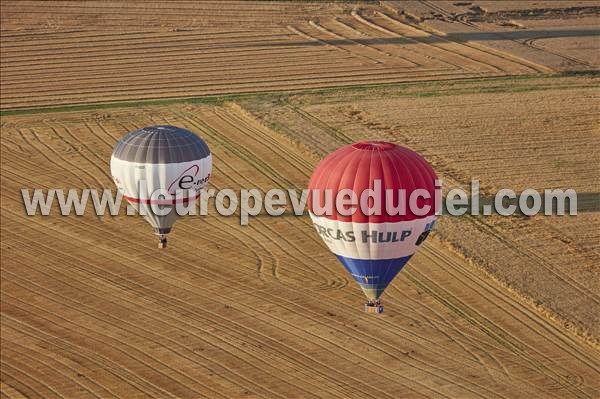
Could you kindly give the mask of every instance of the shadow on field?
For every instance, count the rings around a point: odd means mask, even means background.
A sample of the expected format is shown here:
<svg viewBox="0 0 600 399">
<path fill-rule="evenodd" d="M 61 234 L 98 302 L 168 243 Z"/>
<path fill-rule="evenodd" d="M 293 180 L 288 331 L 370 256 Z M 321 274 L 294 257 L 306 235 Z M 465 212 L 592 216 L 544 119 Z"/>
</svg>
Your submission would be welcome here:
<svg viewBox="0 0 600 399">
<path fill-rule="evenodd" d="M 528 30 L 524 29 L 516 31 L 490 32 L 479 32 L 449 33 L 444 36 L 439 36 L 433 35 L 415 38 L 395 37 L 379 38 L 333 39 L 304 40 L 300 41 L 293 40 L 277 42 L 261 43 L 250 43 L 237 46 L 235 47 L 260 47 L 297 46 L 321 46 L 326 44 L 337 45 L 341 45 L 351 43 L 357 43 L 365 45 L 390 44 L 410 44 L 421 43 L 432 44 L 450 41 L 458 42 L 477 41 L 508 40 L 521 40 L 578 37 L 591 37 L 600 36 L 600 29 L 554 30 Z"/>
</svg>

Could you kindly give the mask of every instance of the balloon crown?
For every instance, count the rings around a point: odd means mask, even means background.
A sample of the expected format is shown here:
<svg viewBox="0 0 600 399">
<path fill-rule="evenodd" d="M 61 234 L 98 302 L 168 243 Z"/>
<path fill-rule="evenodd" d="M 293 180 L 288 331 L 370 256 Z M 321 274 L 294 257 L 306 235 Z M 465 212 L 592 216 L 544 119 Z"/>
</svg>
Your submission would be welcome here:
<svg viewBox="0 0 600 399">
<path fill-rule="evenodd" d="M 362 141 L 355 143 L 351 146 L 356 149 L 374 151 L 384 151 L 392 149 L 397 146 L 395 144 L 383 141 Z"/>
</svg>

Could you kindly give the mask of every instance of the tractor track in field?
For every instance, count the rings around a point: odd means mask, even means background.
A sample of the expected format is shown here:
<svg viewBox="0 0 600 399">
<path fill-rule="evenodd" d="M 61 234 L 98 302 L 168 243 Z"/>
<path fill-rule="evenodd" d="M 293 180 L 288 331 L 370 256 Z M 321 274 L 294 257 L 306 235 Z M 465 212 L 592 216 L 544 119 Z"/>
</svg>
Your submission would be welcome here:
<svg viewBox="0 0 600 399">
<path fill-rule="evenodd" d="M 48 327 L 59 354 L 58 371 L 40 375 L 32 362 L 38 396 L 52 395 L 45 379 L 56 380 L 76 366 L 65 355 L 85 348 L 86 363 L 98 355 L 85 341 L 78 341 L 66 331 L 97 325 L 101 330 L 84 329 L 87 339 L 108 344 L 96 368 L 109 368 L 113 374 L 98 374 L 93 381 L 63 379 L 71 389 L 81 389 L 77 381 L 98 396 L 110 385 L 113 396 L 121 396 L 127 380 L 150 396 L 161 396 L 159 388 L 171 393 L 176 384 L 183 390 L 235 394 L 243 389 L 259 397 L 282 396 L 284 391 L 304 397 L 318 388 L 332 398 L 350 395 L 396 397 L 397 391 L 412 396 L 511 397 L 510 385 L 533 397 L 562 397 L 565 393 L 584 398 L 590 396 L 591 373 L 599 370 L 597 359 L 586 349 L 577 354 L 577 343 L 539 317 L 505 294 L 498 296 L 493 310 L 456 294 L 467 287 L 490 304 L 500 288 L 485 281 L 436 244 L 428 245 L 414 263 L 389 290 L 389 312 L 412 309 L 401 327 L 388 315 L 377 322 L 380 338 L 357 310 L 358 295 L 351 284 L 337 278 L 343 270 L 323 253 L 316 236 L 299 239 L 313 230 L 307 217 L 275 219 L 253 218 L 249 227 L 240 227 L 232 216 L 225 224 L 212 217 L 178 222 L 191 236 L 173 235 L 173 253 L 161 253 L 159 264 L 132 251 L 147 226 L 141 221 L 118 237 L 111 232 L 113 222 L 95 218 L 63 219 L 58 224 L 35 218 L 23 225 L 18 194 L 3 198 L 3 226 L 11 227 L 11 235 L 3 237 L 3 247 L 28 248 L 36 241 L 36 250 L 18 256 L 26 266 L 20 273 L 3 263 L 6 317 L 10 342 L 20 336 L 10 355 L 31 356 L 27 345 Z M 80 181 L 109 184 L 105 169 L 112 142 L 124 133 L 149 123 L 175 123 L 199 132 L 216 153 L 214 188 L 251 186 L 263 189 L 273 186 L 296 187 L 306 180 L 316 159 L 309 151 L 266 127 L 234 103 L 224 107 L 190 106 L 164 113 L 128 111 L 101 117 L 40 118 L 25 135 L 10 135 L 2 139 L 2 152 L 8 162 L 22 163 L 21 174 L 3 170 L 2 180 L 36 184 L 27 176 L 42 163 L 50 165 L 41 188 L 52 182 L 55 159 L 73 171 L 61 185 Z M 204 237 L 208 259 L 231 253 L 227 271 L 181 251 L 192 237 Z M 396 391 L 363 385 L 361 368 L 334 371 L 331 365 L 342 362 L 380 368 L 382 380 Z M 296 107 L 302 117 L 330 131 L 333 140 L 353 140 L 327 122 Z M 19 373 L 20 363 L 14 363 L 3 375 L 5 384 L 19 388 L 29 383 Z M 51 246 L 26 234 L 33 225 L 36 238 L 51 229 L 60 240 Z M 419 304 L 400 288 L 408 283 L 429 299 Z M 438 281 L 446 265 L 452 265 L 453 285 L 442 288 Z M 97 263 L 106 247 L 119 250 L 112 263 Z M 213 377 L 199 379 L 194 375 L 198 367 L 216 370 Z M 572 361 L 557 363 L 547 354 L 550 347 Z M 541 351 L 531 344 L 536 336 L 552 337 Z M 263 361 L 284 369 L 293 380 L 262 366 Z M 22 157 L 5 152 L 19 147 L 35 157 Z M 558 391 L 541 393 L 538 380 L 554 386 Z M 249 179 L 235 170 L 237 165 L 244 170 L 260 170 Z M 147 385 L 146 378 L 162 373 L 157 386 Z M 20 131 L 18 119 L 2 128 Z M 32 303 L 21 299 L 34 295 L 45 301 Z M 101 247 L 90 246 L 94 237 L 103 237 Z M 117 349 L 124 350 L 131 357 L 119 360 Z M 352 391 L 331 382 L 341 378 Z M 56 147 L 79 149 L 64 155 Z M 50 158 L 43 158 L 50 145 L 55 151 Z M 129 376 L 117 384 L 114 373 Z M 478 375 L 479 384 L 466 377 L 468 373 Z M 278 168 L 284 158 L 290 166 L 285 170 Z M 44 265 L 35 265 L 40 254 L 44 254 Z M 408 368 L 414 370 L 410 378 L 400 371 Z M 434 388 L 430 380 L 448 381 Z M 460 358 L 461 368 L 447 367 Z M 41 355 L 52 356 L 45 348 L 37 348 Z M 160 318 L 153 307 L 153 303 L 161 308 Z M 381 355 L 389 365 L 381 369 Z M 16 325 L 13 320 L 24 320 L 25 326 Z M 409 321 L 427 328 L 409 327 Z M 50 384 L 61 396 L 69 395 Z M 87 250 L 72 252 L 73 245 Z M 133 320 L 120 316 L 135 313 Z M 541 380 L 524 377 L 528 372 Z M 530 328 L 514 328 L 521 322 Z M 140 349 L 153 348 L 142 356 Z M 330 311 L 336 315 L 323 318 Z M 280 381 L 277 389 L 271 382 Z"/>
<path fill-rule="evenodd" d="M 13 34 L 5 29 L 3 33 L 1 70 L 4 76 L 2 84 L 2 108 L 110 101 L 277 90 L 291 90 L 356 84 L 399 82 L 414 79 L 433 80 L 474 76 L 488 76 L 537 72 L 540 68 L 481 45 L 455 42 L 394 18 L 387 9 L 376 6 L 324 5 L 317 18 L 314 6 L 308 4 L 304 7 L 310 11 L 301 18 L 292 15 L 261 30 L 251 26 L 223 27 L 204 30 L 193 23 L 188 27 L 164 29 L 126 25 L 129 19 L 115 20 L 115 24 L 123 23 L 123 30 L 105 32 L 106 26 L 88 25 L 85 30 L 59 28 Z M 27 25 L 44 14 L 30 11 L 32 6 L 21 3 L 21 8 L 29 10 L 27 19 L 13 6 L 3 6 L 6 14 L 12 16 L 11 23 Z M 89 7 L 78 9 L 71 4 L 50 12 L 69 10 L 60 17 L 69 19 L 68 11 L 86 18 Z M 107 12 L 112 7 L 99 7 L 98 13 Z M 207 12 L 213 12 L 210 4 L 203 4 Z M 118 7 L 123 15 L 127 13 L 127 7 Z M 197 12 L 203 7 L 191 7 Z M 246 14 L 245 18 L 251 19 L 253 14 Z M 136 10 L 140 18 L 146 18 Z"/>
<path fill-rule="evenodd" d="M 214 167 L 209 189 L 304 189 L 318 160 L 335 148 L 364 138 L 394 141 L 420 151 L 453 188 L 477 176 L 486 195 L 508 184 L 522 190 L 535 178 L 536 186 L 562 187 L 568 182 L 589 197 L 600 190 L 594 173 L 597 115 L 589 105 L 596 99 L 597 74 L 543 77 L 543 73 L 581 68 L 595 70 L 595 59 L 580 51 L 590 38 L 544 42 L 520 19 L 487 41 L 495 28 L 482 25 L 464 5 L 429 2 L 216 2 L 52 2 L 6 0 L 1 3 L 1 108 L 2 254 L 0 396 L 10 398 L 321 398 L 597 398 L 600 394 L 600 357 L 591 313 L 600 306 L 597 293 L 598 217 L 592 210 L 568 219 L 443 217 L 431 238 L 385 291 L 385 313 L 378 317 L 361 312 L 362 293 L 320 241 L 308 216 L 294 216 L 289 203 L 282 217 L 270 217 L 264 210 L 241 227 L 239 210 L 229 217 L 219 217 L 209 204 L 209 216 L 189 216 L 177 222 L 166 250 L 157 251 L 150 228 L 140 217 L 90 215 L 91 198 L 84 216 L 60 216 L 56 199 L 50 216 L 26 216 L 21 189 L 113 188 L 109 162 L 113 146 L 126 132 L 154 124 L 173 124 L 199 133 L 212 149 Z M 93 104 L 144 101 L 137 108 Z M 543 15 L 531 21 L 543 28 Z M 61 112 L 44 113 L 47 105 Z M 76 104 L 81 111 L 61 109 Z M 557 28 L 570 29 L 566 19 Z"/>
</svg>

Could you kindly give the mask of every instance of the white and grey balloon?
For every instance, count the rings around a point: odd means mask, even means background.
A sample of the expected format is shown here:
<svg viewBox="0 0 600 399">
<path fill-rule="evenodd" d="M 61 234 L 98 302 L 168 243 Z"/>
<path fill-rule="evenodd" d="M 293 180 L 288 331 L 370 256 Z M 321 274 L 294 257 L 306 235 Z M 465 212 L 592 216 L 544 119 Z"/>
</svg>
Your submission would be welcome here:
<svg viewBox="0 0 600 399">
<path fill-rule="evenodd" d="M 111 171 L 113 179 L 118 189 L 129 202 L 151 225 L 159 238 L 159 248 L 166 248 L 167 238 L 179 214 L 173 208 L 177 201 L 189 202 L 195 201 L 200 191 L 207 183 L 210 178 L 212 167 L 212 156 L 206 143 L 197 135 L 191 131 L 170 125 L 161 125 L 142 128 L 127 134 L 116 144 L 111 157 Z M 170 193 L 172 198 L 156 198 L 156 193 Z M 168 210 L 161 215 L 153 211 L 152 206 Z M 182 196 L 176 197 L 177 191 L 181 191 Z"/>
</svg>

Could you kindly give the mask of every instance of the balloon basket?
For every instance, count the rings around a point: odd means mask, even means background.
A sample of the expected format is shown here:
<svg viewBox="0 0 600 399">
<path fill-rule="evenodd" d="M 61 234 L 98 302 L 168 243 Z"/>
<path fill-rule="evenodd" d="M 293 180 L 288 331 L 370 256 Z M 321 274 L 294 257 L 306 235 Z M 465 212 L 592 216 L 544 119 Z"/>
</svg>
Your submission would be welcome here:
<svg viewBox="0 0 600 399">
<path fill-rule="evenodd" d="M 383 313 L 383 305 L 382 305 L 379 303 L 366 303 L 364 306 L 364 311 L 367 313 L 372 313 L 379 314 Z"/>
<path fill-rule="evenodd" d="M 159 240 L 158 244 L 158 248 L 163 249 L 167 247 L 167 238 L 165 237 L 161 237 Z"/>
</svg>

